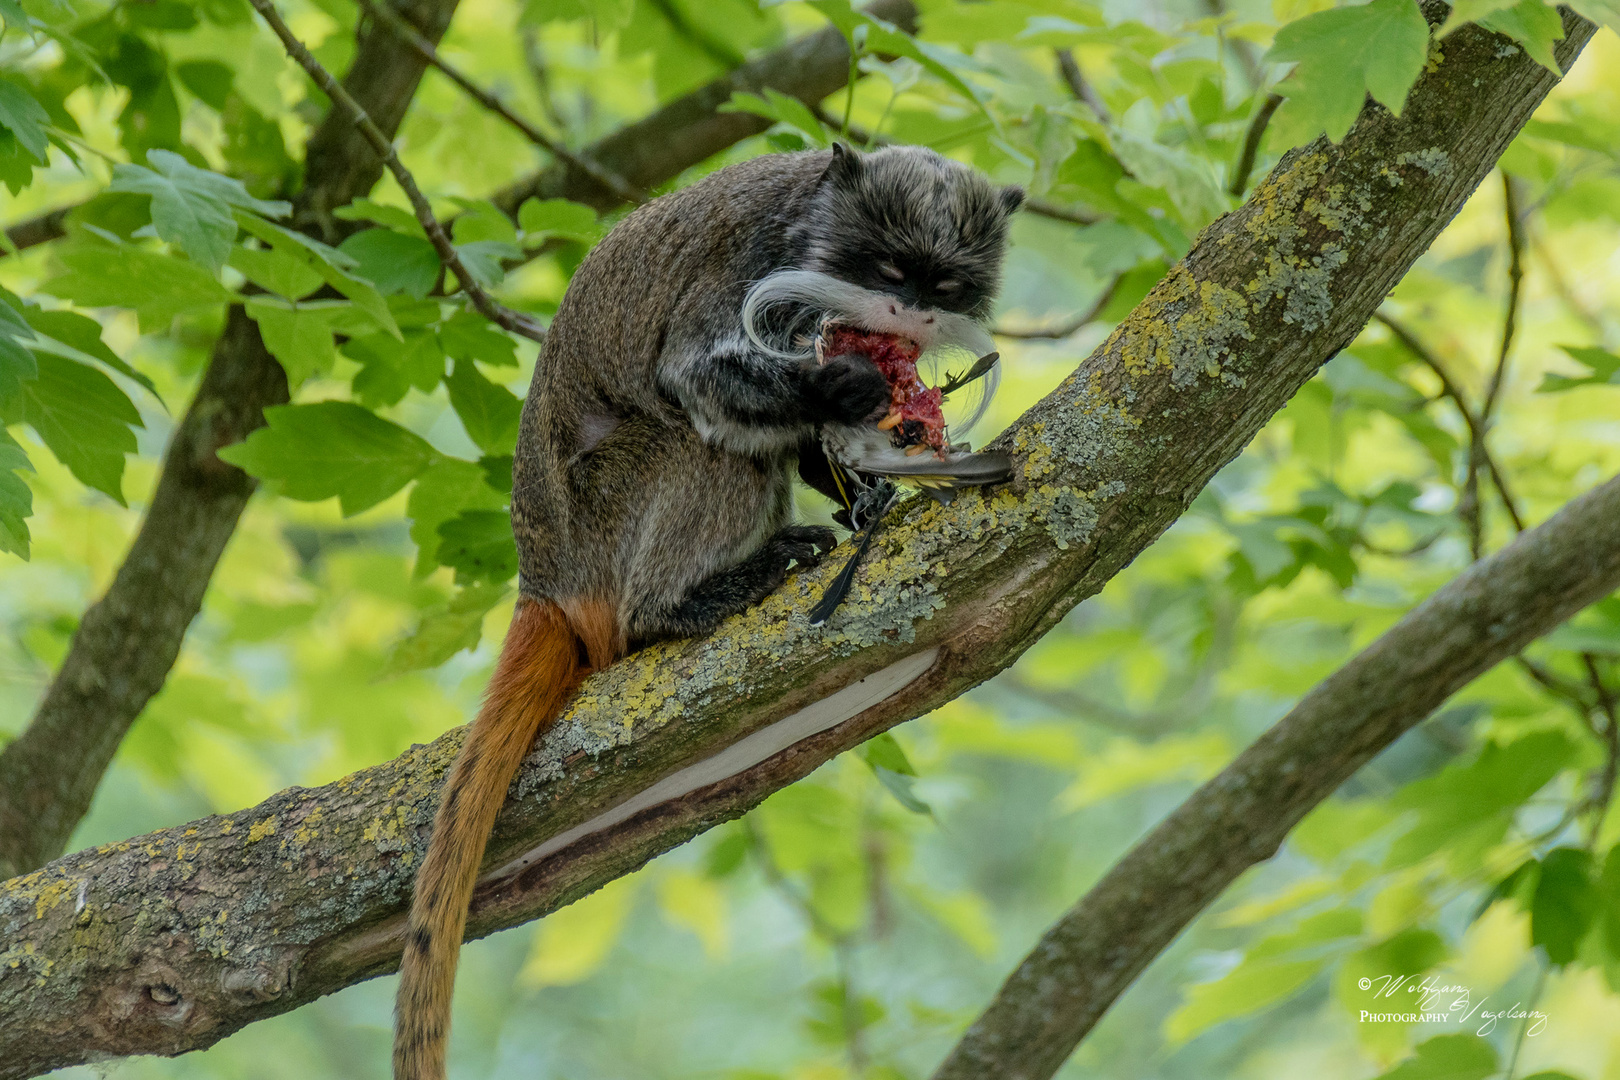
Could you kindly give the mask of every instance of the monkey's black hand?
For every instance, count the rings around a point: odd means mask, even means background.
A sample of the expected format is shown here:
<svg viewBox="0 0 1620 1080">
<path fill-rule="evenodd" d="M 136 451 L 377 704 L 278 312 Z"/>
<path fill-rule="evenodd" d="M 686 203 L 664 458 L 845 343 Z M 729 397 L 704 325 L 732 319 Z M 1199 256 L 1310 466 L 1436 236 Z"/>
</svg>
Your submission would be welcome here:
<svg viewBox="0 0 1620 1080">
<path fill-rule="evenodd" d="M 825 555 L 836 547 L 838 542 L 836 534 L 832 529 L 822 526 L 789 526 L 778 531 L 765 544 L 781 562 L 784 572 L 789 561 L 797 562 L 801 566 L 810 567 L 818 564 Z"/>
<path fill-rule="evenodd" d="M 881 418 L 890 400 L 890 387 L 878 367 L 865 357 L 852 353 L 830 359 L 806 372 L 804 382 L 807 410 L 813 419 L 854 425 Z"/>
</svg>

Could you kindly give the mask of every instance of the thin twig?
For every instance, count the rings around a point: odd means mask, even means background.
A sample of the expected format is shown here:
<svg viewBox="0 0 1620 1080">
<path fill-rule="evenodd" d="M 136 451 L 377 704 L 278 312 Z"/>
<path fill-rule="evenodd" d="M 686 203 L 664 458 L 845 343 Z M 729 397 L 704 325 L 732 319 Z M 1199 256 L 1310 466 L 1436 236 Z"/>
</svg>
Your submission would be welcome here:
<svg viewBox="0 0 1620 1080">
<path fill-rule="evenodd" d="M 1041 216 L 1082 226 L 1095 224 L 1104 220 L 1104 216 L 1094 212 L 1060 205 L 1039 199 L 1027 199 L 1022 206 L 1024 210 Z"/>
<path fill-rule="evenodd" d="M 564 130 L 568 126 L 557 107 L 551 91 L 550 71 L 538 33 L 532 26 L 524 29 L 522 41 L 525 62 L 533 81 L 536 94 L 542 111 L 553 125 Z"/>
<path fill-rule="evenodd" d="M 1272 92 L 1267 97 L 1251 121 L 1231 183 L 1228 190 L 1233 197 L 1241 198 L 1247 187 L 1265 131 L 1273 115 L 1283 100 L 1282 96 Z"/>
<path fill-rule="evenodd" d="M 1606 331 L 1600 315 L 1591 309 L 1575 292 L 1563 274 L 1562 268 L 1550 248 L 1543 233 L 1538 228 L 1532 243 L 1544 271 L 1555 292 L 1567 307 L 1595 334 L 1600 336 Z"/>
<path fill-rule="evenodd" d="M 1523 272 L 1523 239 L 1515 183 L 1510 173 L 1502 171 L 1504 206 L 1509 254 L 1508 279 L 1509 288 L 1503 323 L 1503 329 L 1497 362 L 1480 411 L 1483 426 L 1488 427 L 1500 395 L 1516 331 L 1518 312 L 1521 300 Z"/>
<path fill-rule="evenodd" d="M 1067 338 L 1095 320 L 1113 299 L 1122 281 L 1122 275 L 1114 278 L 1109 282 L 1087 310 L 1056 326 L 1048 327 L 1014 328 L 996 327 L 991 332 L 997 336 L 1022 340 Z"/>
<path fill-rule="evenodd" d="M 356 127 L 382 160 L 410 201 L 416 216 L 446 268 L 454 273 L 474 305 L 486 318 L 507 330 L 536 341 L 544 341 L 545 329 L 531 318 L 506 308 L 495 301 L 464 266 L 455 248 L 408 169 L 401 162 L 393 145 L 359 104 L 292 33 L 271 0 L 251 0 L 252 4 L 280 39 L 289 55 L 299 64 L 334 103 L 349 113 Z"/>
<path fill-rule="evenodd" d="M 743 817 L 742 825 L 752 851 L 768 883 L 796 908 L 815 934 L 823 938 L 832 950 L 841 1001 L 840 1009 L 851 1067 L 857 1077 L 865 1075 L 868 1059 L 853 970 L 853 932 L 841 931 L 826 920 L 816 908 L 811 897 L 807 896 L 790 880 L 777 862 L 753 818 Z"/>
<path fill-rule="evenodd" d="M 1110 113 L 1094 89 L 1085 78 L 1071 49 L 1065 47 L 1054 50 L 1060 77 L 1077 100 L 1088 106 L 1105 123 L 1110 121 Z"/>
<path fill-rule="evenodd" d="M 1603 740 L 1605 751 L 1605 765 L 1598 778 L 1597 789 L 1589 799 L 1588 804 L 1594 812 L 1589 843 L 1595 844 L 1613 798 L 1617 780 L 1620 776 L 1620 702 L 1605 681 L 1592 653 L 1583 651 L 1582 658 L 1589 683 L 1595 694 L 1597 711 L 1606 720 L 1602 730 L 1594 732 Z"/>
<path fill-rule="evenodd" d="M 512 111 L 492 93 L 480 87 L 458 69 L 443 59 L 433 44 L 406 20 L 383 3 L 372 0 L 356 0 L 360 7 L 375 20 L 381 23 L 413 49 L 430 65 L 437 69 L 477 102 L 500 117 L 554 157 L 580 170 L 624 200 L 636 204 L 647 202 L 647 195 L 630 184 L 623 177 L 587 156 L 573 152 Z"/>
<path fill-rule="evenodd" d="M 1510 490 L 1504 473 L 1490 453 L 1484 438 L 1484 430 L 1479 418 L 1443 363 L 1411 330 L 1398 320 L 1382 311 L 1376 311 L 1373 318 L 1388 329 L 1404 347 L 1432 370 L 1442 384 L 1442 395 L 1452 400 L 1469 430 L 1471 462 L 1476 447 L 1516 531 L 1521 533 L 1525 528 L 1524 519 Z"/>
<path fill-rule="evenodd" d="M 1504 1076 L 1504 1080 L 1514 1080 L 1520 1056 L 1527 1033 L 1532 1021 L 1531 1015 L 1525 1015 L 1514 1044 Z M 1535 985 L 1530 995 L 1527 1012 L 1533 1012 L 1544 989 L 1548 969 L 1546 963 L 1539 963 Z"/>
</svg>

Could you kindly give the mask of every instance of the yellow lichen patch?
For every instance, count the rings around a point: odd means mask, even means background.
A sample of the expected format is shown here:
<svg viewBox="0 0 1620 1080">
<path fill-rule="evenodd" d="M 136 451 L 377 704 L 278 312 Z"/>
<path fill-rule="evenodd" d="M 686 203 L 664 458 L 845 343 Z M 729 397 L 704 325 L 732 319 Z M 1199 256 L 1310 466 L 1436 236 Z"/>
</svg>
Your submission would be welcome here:
<svg viewBox="0 0 1620 1080">
<path fill-rule="evenodd" d="M 275 817 L 271 815 L 255 823 L 251 826 L 245 843 L 255 843 L 275 833 L 277 828 Z"/>
<path fill-rule="evenodd" d="M 1219 377 L 1222 359 L 1231 353 L 1231 341 L 1254 338 L 1248 324 L 1249 305 L 1242 295 L 1213 281 L 1198 281 L 1184 265 L 1178 265 L 1149 293 L 1132 317 L 1117 330 L 1120 360 L 1127 374 L 1140 377 L 1156 369 L 1169 369 L 1172 385 L 1180 389 L 1191 385 L 1199 375 Z"/>
<path fill-rule="evenodd" d="M 316 805 L 302 822 L 293 835 L 293 842 L 301 844 L 306 843 L 320 835 L 318 824 L 324 815 L 324 810 L 320 805 Z"/>
<path fill-rule="evenodd" d="M 44 886 L 37 894 L 35 902 L 35 920 L 44 918 L 45 914 L 75 892 L 76 883 L 71 879 L 62 879 Z"/>
</svg>

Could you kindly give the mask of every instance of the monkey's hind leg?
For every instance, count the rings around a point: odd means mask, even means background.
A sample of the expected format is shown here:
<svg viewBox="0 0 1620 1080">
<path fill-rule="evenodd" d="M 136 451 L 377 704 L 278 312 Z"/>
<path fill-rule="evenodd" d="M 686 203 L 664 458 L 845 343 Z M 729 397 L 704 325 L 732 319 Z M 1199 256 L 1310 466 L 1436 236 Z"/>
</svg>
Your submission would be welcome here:
<svg viewBox="0 0 1620 1080">
<path fill-rule="evenodd" d="M 718 572 L 700 582 L 674 606 L 648 605 L 634 611 L 631 621 L 632 637 L 639 641 L 707 634 L 726 618 L 754 606 L 783 584 L 791 565 L 814 566 L 838 544 L 835 532 L 824 526 L 787 526 L 771 536 L 758 550 L 738 564 Z"/>
</svg>

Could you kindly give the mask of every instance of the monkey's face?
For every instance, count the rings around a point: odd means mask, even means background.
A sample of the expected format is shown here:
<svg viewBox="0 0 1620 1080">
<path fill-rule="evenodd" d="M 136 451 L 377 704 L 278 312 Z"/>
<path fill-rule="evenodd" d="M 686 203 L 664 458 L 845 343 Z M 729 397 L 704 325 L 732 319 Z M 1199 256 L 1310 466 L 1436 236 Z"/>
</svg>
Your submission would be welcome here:
<svg viewBox="0 0 1620 1080">
<path fill-rule="evenodd" d="M 860 287 L 894 296 L 911 309 L 945 311 L 986 319 L 999 286 L 1009 218 L 1022 202 L 1023 192 L 1015 187 L 998 188 L 970 169 L 919 147 L 891 147 L 863 156 L 837 146 L 822 182 L 810 266 Z"/>
</svg>

